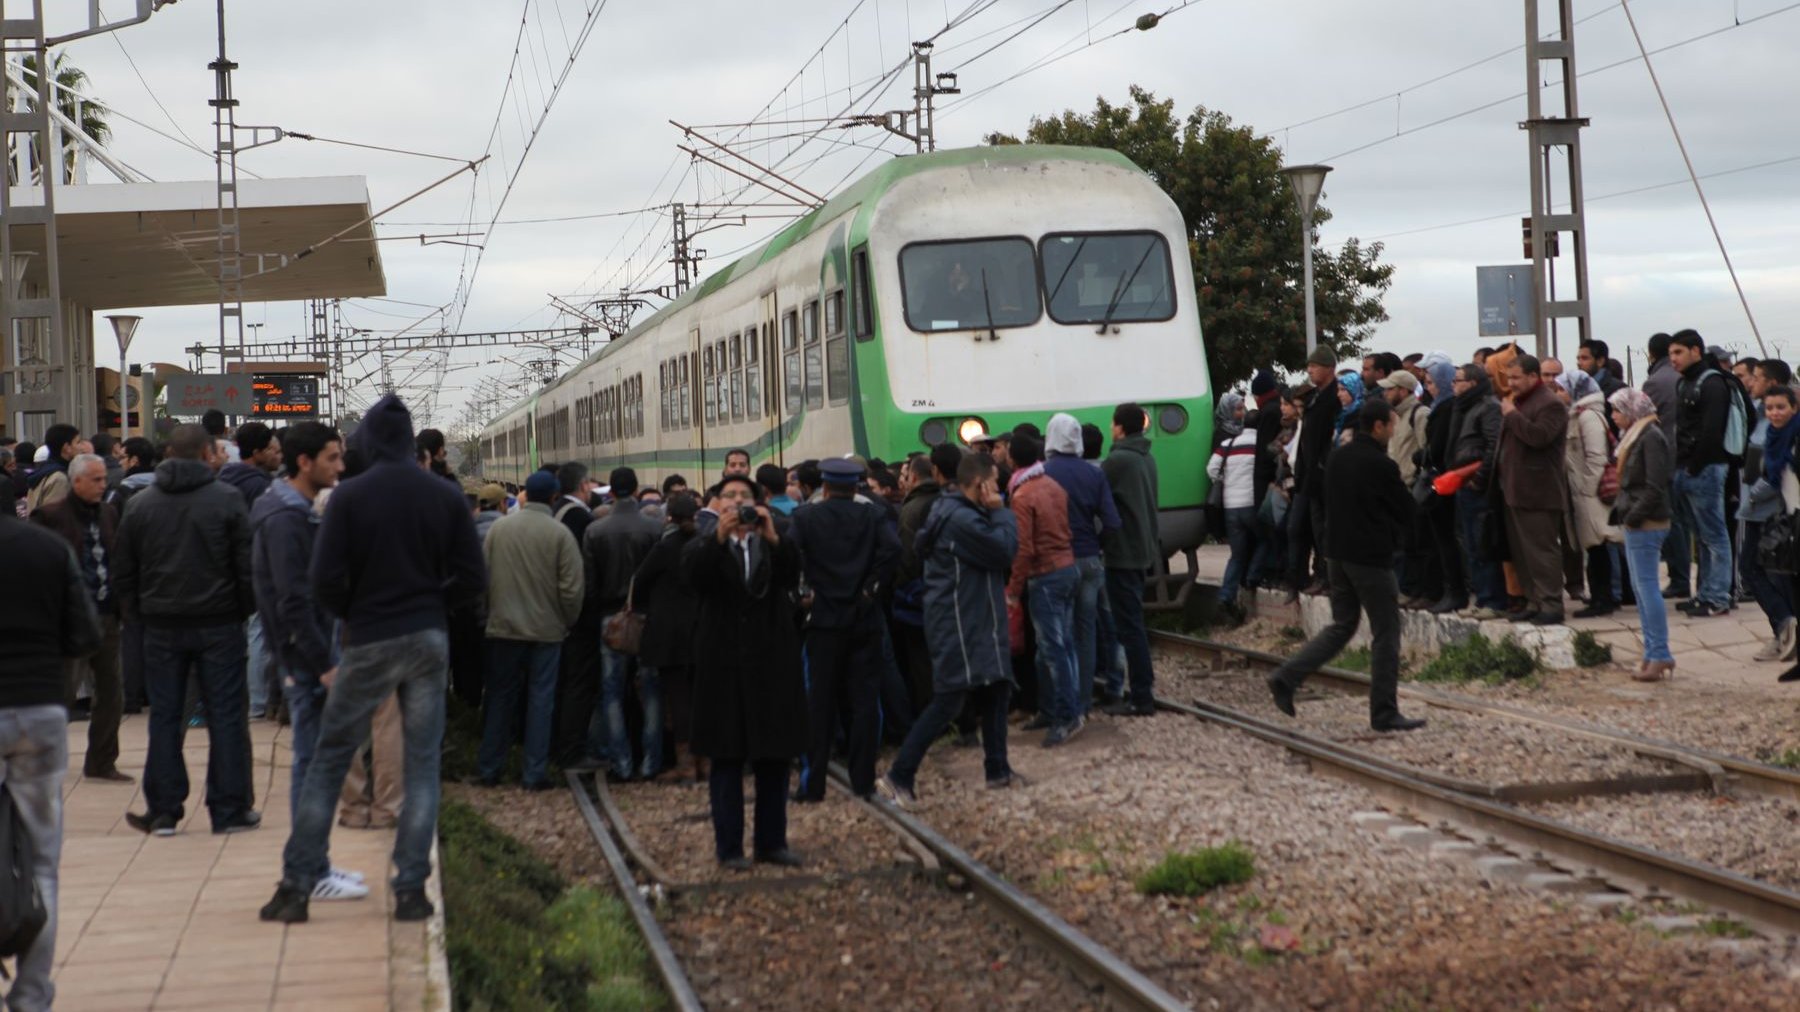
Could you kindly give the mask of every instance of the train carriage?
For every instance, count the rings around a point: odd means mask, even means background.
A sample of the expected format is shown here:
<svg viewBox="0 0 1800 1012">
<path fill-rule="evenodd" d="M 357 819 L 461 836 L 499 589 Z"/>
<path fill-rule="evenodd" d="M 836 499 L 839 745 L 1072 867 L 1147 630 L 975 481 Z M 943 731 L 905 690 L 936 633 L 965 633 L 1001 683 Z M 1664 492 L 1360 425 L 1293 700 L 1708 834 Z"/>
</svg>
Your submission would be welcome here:
<svg viewBox="0 0 1800 1012">
<path fill-rule="evenodd" d="M 600 470 L 628 463 L 647 481 L 680 472 L 697 486 L 719 473 L 727 450 L 746 447 L 755 461 L 795 462 L 852 452 L 895 460 L 916 449 L 1030 421 L 1042 428 L 1053 412 L 1065 411 L 1110 433 L 1113 405 L 1130 400 L 1144 405 L 1159 473 L 1161 534 L 1167 552 L 1193 548 L 1202 539 L 1212 402 L 1184 222 L 1175 206 L 1148 176 L 1120 154 L 1100 149 L 1013 144 L 924 154 L 891 160 L 493 420 L 481 433 L 481 473 L 516 482 L 545 461 L 580 460 Z"/>
</svg>

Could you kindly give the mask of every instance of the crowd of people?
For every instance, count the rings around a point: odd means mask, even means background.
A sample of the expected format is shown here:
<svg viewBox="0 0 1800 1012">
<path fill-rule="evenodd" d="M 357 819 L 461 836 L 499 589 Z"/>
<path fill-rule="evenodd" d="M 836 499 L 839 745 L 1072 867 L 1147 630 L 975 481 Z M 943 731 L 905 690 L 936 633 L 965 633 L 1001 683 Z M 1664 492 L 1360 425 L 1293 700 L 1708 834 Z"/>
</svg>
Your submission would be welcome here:
<svg viewBox="0 0 1800 1012">
<path fill-rule="evenodd" d="M 1232 552 L 1220 590 L 1220 608 L 1241 621 L 1243 591 L 1257 587 L 1332 596 L 1333 627 L 1270 679 L 1277 705 L 1290 713 L 1293 687 L 1346 642 L 1367 610 L 1377 680 L 1390 686 L 1397 673 L 1400 608 L 1548 626 L 1636 607 L 1643 634 L 1639 681 L 1666 680 L 1676 669 L 1668 638 L 1669 606 L 1694 619 L 1712 618 L 1753 600 L 1769 619 L 1770 637 L 1756 661 L 1795 661 L 1796 512 L 1800 497 L 1794 462 L 1795 404 L 1792 369 L 1780 359 L 1734 358 L 1688 330 L 1649 338 L 1647 375 L 1635 390 L 1603 340 L 1582 342 L 1572 368 L 1556 358 L 1538 359 L 1514 345 L 1478 351 L 1462 365 L 1443 352 L 1366 355 L 1358 368 L 1346 367 L 1323 345 L 1309 355 L 1304 382 L 1284 388 L 1265 370 L 1250 383 L 1250 402 L 1235 392 L 1218 397 L 1208 521 Z M 1373 699 L 1372 719 L 1378 730 L 1414 724 Z M 1347 457 L 1357 464 L 1334 479 L 1332 470 Z M 1778 676 L 1783 682 L 1800 679 L 1797 665 Z M 1376 465 L 1375 444 L 1393 471 Z"/>
<path fill-rule="evenodd" d="M 250 721 L 272 719 L 291 726 L 290 828 L 278 887 L 261 918 L 302 923 L 312 902 L 366 898 L 363 874 L 330 864 L 331 827 L 394 828 L 394 917 L 423 919 L 450 697 L 481 712 L 476 784 L 508 779 L 515 748 L 524 789 L 550 787 L 552 769 L 601 771 L 608 779 L 707 783 L 718 857 L 724 868 L 804 862 L 787 844 L 786 805 L 824 801 L 827 763 L 844 756 L 853 792 L 911 804 L 924 753 L 946 732 L 983 747 L 988 788 L 1018 783 L 1007 754 L 1008 713 L 1025 708 L 1048 749 L 1079 736 L 1095 709 L 1123 717 L 1153 714 L 1153 679 L 1142 605 L 1146 575 L 1158 563 L 1156 470 L 1139 405 L 1119 405 L 1110 437 L 1066 414 L 889 462 L 848 456 L 784 467 L 732 450 L 716 480 L 692 487 L 678 474 L 648 485 L 629 467 L 613 468 L 602 485 L 583 463 L 548 464 L 517 486 L 450 474 L 442 433 L 414 430 L 406 405 L 390 395 L 374 405 L 349 437 L 311 420 L 276 430 L 252 420 L 227 433 L 222 414 L 174 427 L 159 444 L 51 425 L 41 444 L 0 442 L 0 553 L 14 570 L 0 596 L 0 777 L 30 838 L 33 872 L 50 918 L 22 958 L 9 1001 L 48 1006 L 68 721 L 88 723 L 83 776 L 98 783 L 133 783 L 117 766 L 122 715 L 148 712 L 142 810 L 124 813 L 130 826 L 156 838 L 180 833 L 192 794 L 182 744 L 190 728 L 208 735 L 203 801 L 213 834 L 249 832 L 262 825 L 251 774 Z M 751 849 L 745 850 L 744 777 L 756 788 Z M 899 751 L 877 777 L 883 740 Z"/>
</svg>

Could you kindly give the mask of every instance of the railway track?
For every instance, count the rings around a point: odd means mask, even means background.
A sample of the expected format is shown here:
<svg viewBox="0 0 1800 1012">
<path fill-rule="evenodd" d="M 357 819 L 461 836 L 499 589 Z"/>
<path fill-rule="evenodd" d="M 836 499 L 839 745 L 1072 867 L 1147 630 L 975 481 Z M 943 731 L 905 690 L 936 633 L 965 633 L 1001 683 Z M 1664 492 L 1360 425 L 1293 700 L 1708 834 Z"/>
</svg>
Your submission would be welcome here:
<svg viewBox="0 0 1800 1012">
<path fill-rule="evenodd" d="M 1074 976 L 1097 1007 L 1142 1012 L 1171 1012 L 1189 1007 L 918 819 L 888 806 L 851 797 L 841 770 L 833 770 L 833 787 L 891 834 L 916 863 L 915 873 L 971 892 Z M 679 882 L 649 853 L 631 829 L 602 780 L 567 773 L 569 787 L 597 845 L 601 847 L 620 894 L 625 897 L 675 1008 L 683 1012 L 705 1007 L 651 902 L 665 903 L 685 893 L 731 888 L 723 885 Z M 750 887 L 784 887 L 795 882 L 817 885 L 828 881 L 820 876 L 798 875 L 746 884 Z"/>
<path fill-rule="evenodd" d="M 1800 934 L 1800 893 L 1735 872 L 1584 829 L 1515 807 L 1516 803 L 1642 792 L 1688 791 L 1735 792 L 1789 800 L 1800 799 L 1800 774 L 1721 753 L 1674 744 L 1510 706 L 1402 684 L 1401 696 L 1423 705 L 1546 727 L 1571 737 L 1600 742 L 1684 768 L 1684 773 L 1550 784 L 1496 785 L 1473 783 L 1414 768 L 1346 744 L 1280 726 L 1249 713 L 1213 704 L 1158 701 L 1162 708 L 1225 726 L 1283 747 L 1307 760 L 1315 771 L 1355 782 L 1400 810 L 1465 826 L 1585 870 L 1589 879 L 1627 879 L 1654 894 L 1665 894 L 1719 908 L 1776 936 Z M 1260 672 L 1274 668 L 1283 658 L 1264 652 L 1170 633 L 1152 632 L 1153 642 L 1218 666 Z M 1368 691 L 1368 676 L 1329 667 L 1308 681 L 1348 692 Z"/>
</svg>

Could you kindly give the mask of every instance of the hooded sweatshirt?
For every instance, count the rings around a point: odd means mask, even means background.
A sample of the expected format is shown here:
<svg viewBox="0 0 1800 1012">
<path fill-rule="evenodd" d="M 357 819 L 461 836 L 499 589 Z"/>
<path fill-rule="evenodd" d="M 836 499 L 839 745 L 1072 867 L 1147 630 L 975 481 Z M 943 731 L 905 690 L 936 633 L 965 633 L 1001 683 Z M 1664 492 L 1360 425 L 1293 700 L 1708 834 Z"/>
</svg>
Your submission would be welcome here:
<svg viewBox="0 0 1800 1012">
<path fill-rule="evenodd" d="M 1076 560 L 1098 557 L 1101 550 L 1100 534 L 1118 531 L 1122 525 L 1109 483 L 1101 470 L 1082 458 L 1083 447 L 1080 422 L 1071 415 L 1059 413 L 1051 418 L 1047 427 L 1044 473 L 1061 486 L 1068 498 L 1070 545 Z"/>
<path fill-rule="evenodd" d="M 389 393 L 372 406 L 350 441 L 369 463 L 367 470 L 335 488 L 318 537 L 310 574 L 318 603 L 345 621 L 346 644 L 362 645 L 428 630 L 446 630 L 448 610 L 474 605 L 484 591 L 486 570 L 470 511 L 458 487 L 416 466 L 411 415 L 399 398 Z"/>
<path fill-rule="evenodd" d="M 218 476 L 218 481 L 235 488 L 243 495 L 247 507 L 253 507 L 260 496 L 270 488 L 273 479 L 269 472 L 249 462 L 239 461 L 228 464 L 221 469 Z"/>
<path fill-rule="evenodd" d="M 286 481 L 272 484 L 251 510 L 253 586 L 266 640 L 289 673 L 311 684 L 334 664 L 330 617 L 316 605 L 307 576 L 320 519 L 313 512 L 312 503 Z"/>
</svg>

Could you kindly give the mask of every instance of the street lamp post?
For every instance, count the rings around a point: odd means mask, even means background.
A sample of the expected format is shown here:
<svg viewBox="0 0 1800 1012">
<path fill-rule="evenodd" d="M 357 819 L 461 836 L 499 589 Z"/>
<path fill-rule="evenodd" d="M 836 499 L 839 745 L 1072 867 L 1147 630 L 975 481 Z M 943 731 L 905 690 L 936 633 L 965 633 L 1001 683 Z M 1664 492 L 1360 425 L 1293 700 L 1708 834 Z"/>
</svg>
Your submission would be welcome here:
<svg viewBox="0 0 1800 1012">
<path fill-rule="evenodd" d="M 1313 250 L 1315 236 L 1314 217 L 1325 179 L 1332 167 L 1324 165 L 1302 165 L 1284 168 L 1280 172 L 1289 180 L 1296 198 L 1301 218 L 1304 272 L 1306 349 L 1309 357 L 1316 346 L 1318 336 L 1316 319 Z"/>
<path fill-rule="evenodd" d="M 119 362 L 118 391 L 120 418 L 119 427 L 122 439 L 130 436 L 129 416 L 130 404 L 130 392 L 127 363 L 127 351 L 136 329 L 143 319 L 139 315 L 108 315 L 107 319 L 113 327 L 119 348 Z M 147 420 L 140 416 L 141 432 L 147 431 Z M 140 397 L 139 411 L 144 410 Z"/>
</svg>

